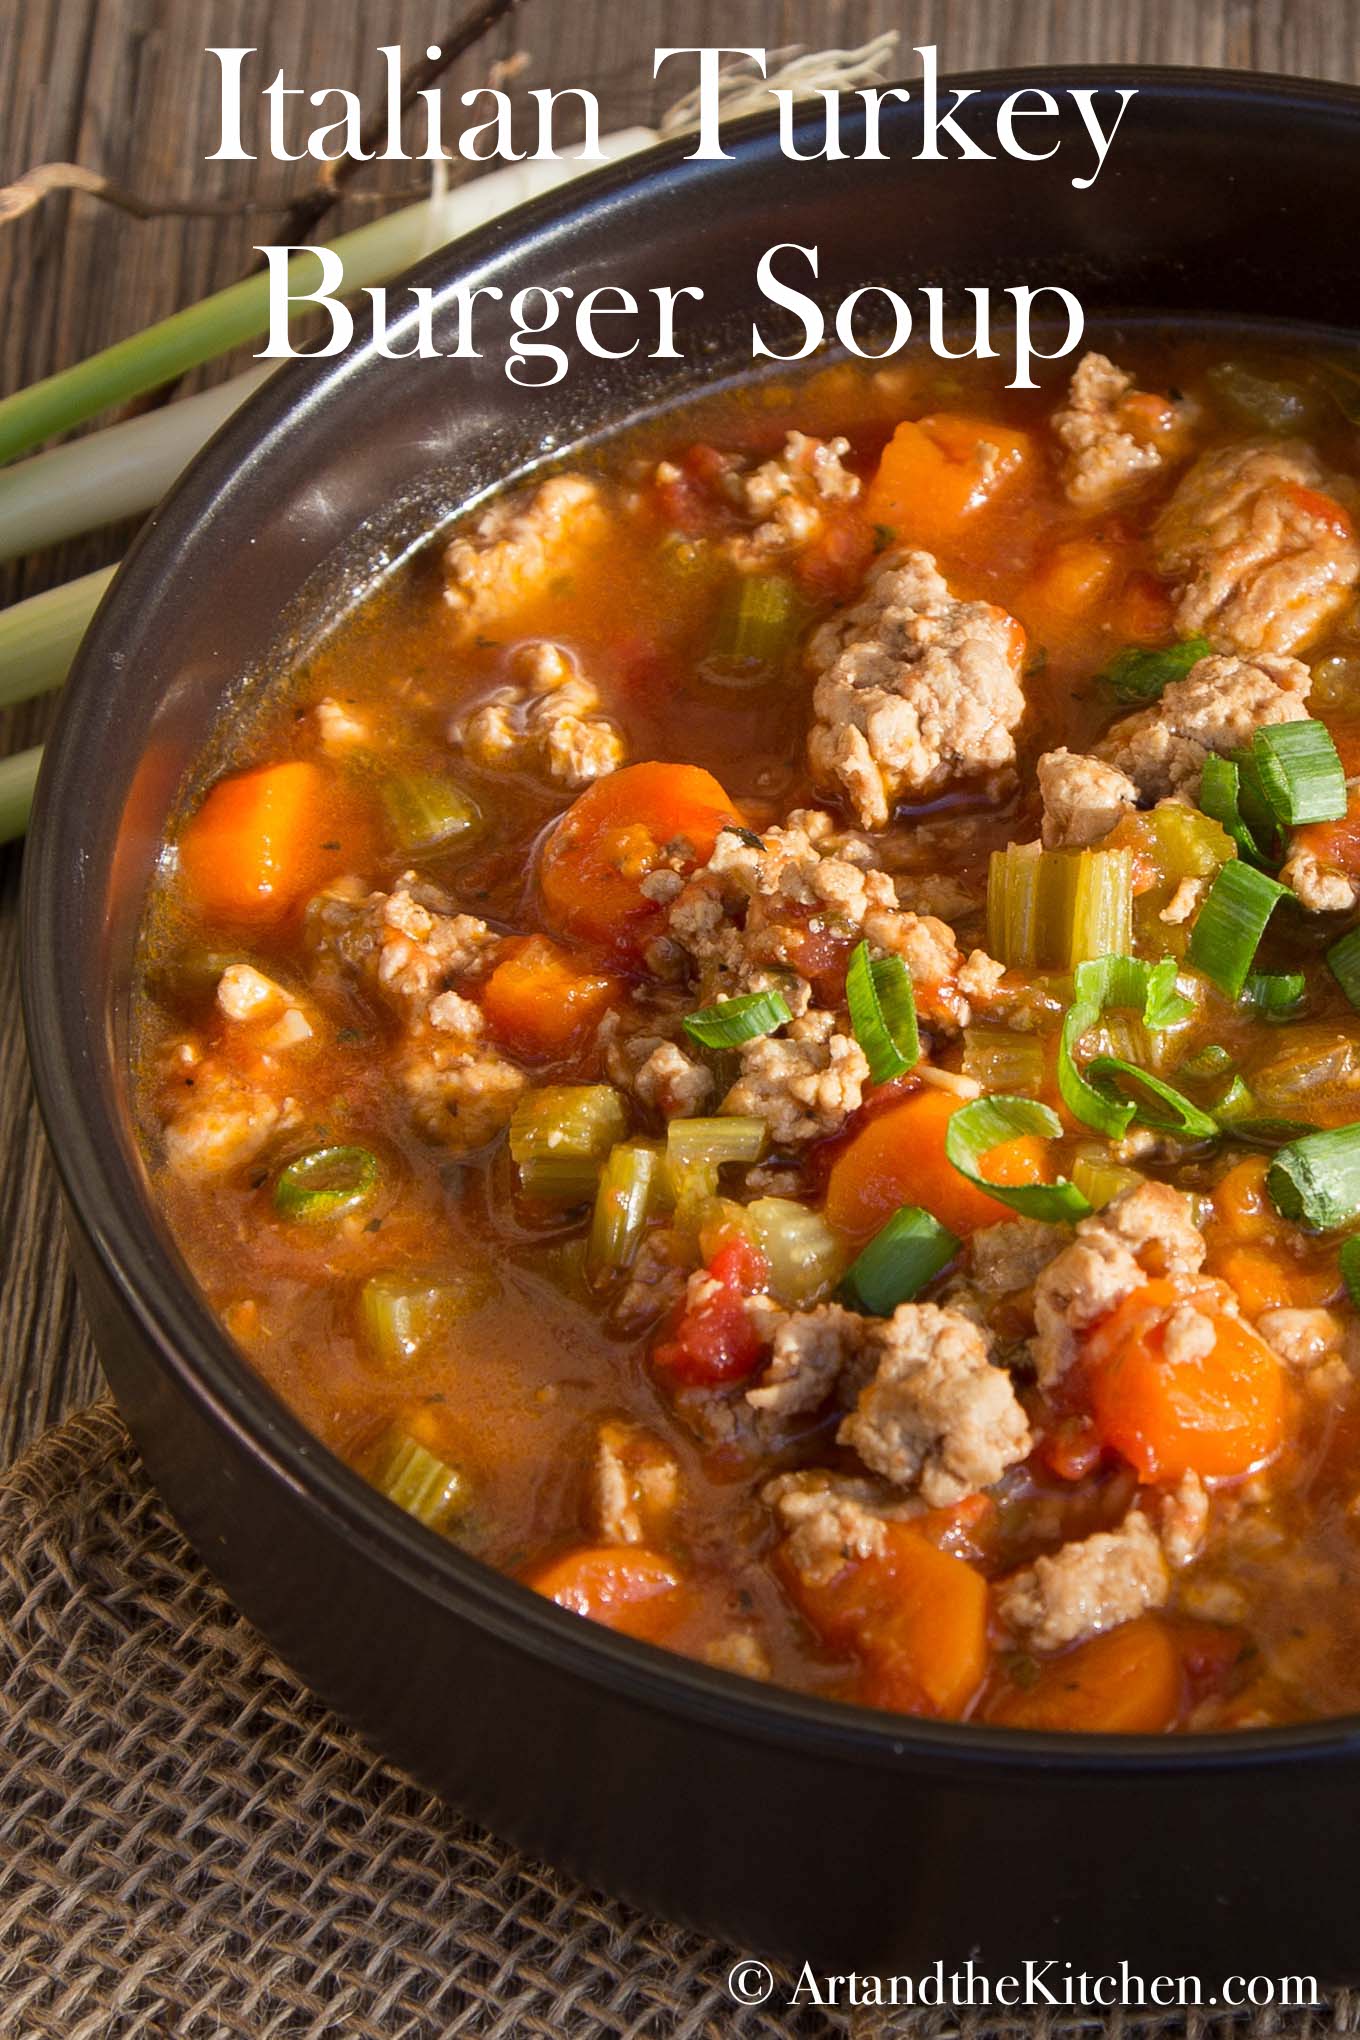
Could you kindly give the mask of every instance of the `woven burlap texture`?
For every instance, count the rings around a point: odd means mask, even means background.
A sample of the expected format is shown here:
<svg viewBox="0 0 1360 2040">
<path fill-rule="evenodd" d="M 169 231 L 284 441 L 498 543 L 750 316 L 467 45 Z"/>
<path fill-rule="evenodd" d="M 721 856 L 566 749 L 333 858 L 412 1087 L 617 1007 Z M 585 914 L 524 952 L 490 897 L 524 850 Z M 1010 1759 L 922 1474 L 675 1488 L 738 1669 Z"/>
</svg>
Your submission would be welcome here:
<svg viewBox="0 0 1360 2040">
<path fill-rule="evenodd" d="M 299 1685 L 207 1577 L 152 1493 L 118 1415 L 100 1405 L 41 1439 L 0 1484 L 0 1638 L 4 1731 L 0 1754 L 0 2033 L 96 2040 L 135 2035 L 177 2040 L 398 2040 L 398 2036 L 476 2036 L 476 2040 L 786 2040 L 851 2031 L 810 2006 L 785 2010 L 793 1979 L 780 1975 L 769 2006 L 739 2009 L 724 1987 L 737 1951 L 652 1920 L 567 1882 L 458 1819 L 373 1754 Z M 1185 2028 L 1182 2022 L 1076 2019 L 982 2021 L 938 2013 L 860 2032 L 909 2031 L 920 2036 L 1121 2033 L 1129 2040 Z M 1314 2034 L 1353 2029 L 1351 2004 L 1226 2032 Z"/>
</svg>

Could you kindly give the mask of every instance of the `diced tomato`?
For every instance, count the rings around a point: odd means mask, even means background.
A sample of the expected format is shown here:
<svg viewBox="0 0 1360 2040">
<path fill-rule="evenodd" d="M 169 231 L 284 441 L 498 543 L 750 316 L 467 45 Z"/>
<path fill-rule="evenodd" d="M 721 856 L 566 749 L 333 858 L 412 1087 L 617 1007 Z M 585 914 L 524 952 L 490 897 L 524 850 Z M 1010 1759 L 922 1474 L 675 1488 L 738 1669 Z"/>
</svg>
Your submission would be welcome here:
<svg viewBox="0 0 1360 2040">
<path fill-rule="evenodd" d="M 743 1378 L 755 1370 L 765 1349 L 746 1308 L 746 1298 L 763 1288 L 768 1280 L 768 1268 L 763 1256 L 745 1237 L 734 1237 L 716 1249 L 706 1269 L 711 1284 L 697 1304 L 682 1309 L 671 1338 L 654 1349 L 655 1364 L 685 1384 L 713 1386 Z"/>
<path fill-rule="evenodd" d="M 738 456 L 698 442 L 676 461 L 667 463 L 667 473 L 653 484 L 661 514 L 669 527 L 687 537 L 701 537 L 721 528 L 729 519 L 722 488 L 725 477 L 741 464 Z"/>
</svg>

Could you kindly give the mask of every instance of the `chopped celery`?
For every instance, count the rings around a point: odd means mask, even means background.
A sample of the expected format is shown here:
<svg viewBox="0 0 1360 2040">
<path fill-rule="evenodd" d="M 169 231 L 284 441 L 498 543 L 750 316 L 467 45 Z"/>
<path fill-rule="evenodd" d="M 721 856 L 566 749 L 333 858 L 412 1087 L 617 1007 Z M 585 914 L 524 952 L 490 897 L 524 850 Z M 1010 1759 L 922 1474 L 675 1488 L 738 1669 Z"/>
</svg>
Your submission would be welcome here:
<svg viewBox="0 0 1360 2040">
<path fill-rule="evenodd" d="M 397 848 L 411 854 L 442 848 L 476 833 L 481 823 L 480 811 L 464 790 L 451 780 L 433 773 L 412 772 L 387 777 L 382 784 L 382 801 Z"/>
<path fill-rule="evenodd" d="M 749 1117 L 728 1116 L 704 1118 L 678 1118 L 670 1121 L 667 1131 L 667 1157 L 673 1170 L 680 1172 L 697 1165 L 721 1166 L 730 1163 L 756 1163 L 763 1157 L 767 1142 L 766 1126 L 762 1120 Z"/>
<path fill-rule="evenodd" d="M 1219 822 L 1198 810 L 1177 802 L 1167 801 L 1141 818 L 1146 824 L 1152 841 L 1152 854 L 1163 879 L 1173 887 L 1186 878 L 1210 877 L 1234 855 L 1234 845 Z"/>
<path fill-rule="evenodd" d="M 770 1267 L 769 1292 L 785 1307 L 804 1307 L 817 1301 L 834 1287 L 844 1269 L 845 1255 L 842 1243 L 820 1212 L 792 1199 L 769 1197 L 754 1200 L 745 1210 L 746 1225 Z"/>
<path fill-rule="evenodd" d="M 1042 1042 L 1032 1033 L 1022 1034 L 1004 1028 L 975 1026 L 963 1030 L 962 1073 L 981 1085 L 984 1091 L 999 1091 L 1022 1096 L 1038 1096 L 1044 1085 L 1045 1060 Z"/>
<path fill-rule="evenodd" d="M 1102 1209 L 1118 1195 L 1144 1180 L 1138 1172 L 1109 1160 L 1107 1149 L 1094 1145 L 1078 1150 L 1073 1162 L 1072 1179 L 1096 1211 Z"/>
<path fill-rule="evenodd" d="M 1264 1113 L 1294 1116 L 1300 1106 L 1310 1106 L 1315 1094 L 1330 1087 L 1353 1083 L 1360 1063 L 1360 1044 L 1339 1028 L 1325 1024 L 1294 1023 L 1289 1029 L 1278 1052 L 1250 1074 L 1250 1089 Z"/>
<path fill-rule="evenodd" d="M 381 1441 L 373 1463 L 371 1480 L 391 1501 L 431 1529 L 442 1532 L 450 1529 L 466 1512 L 471 1500 L 470 1482 L 462 1469 L 444 1460 L 400 1427 L 394 1427 Z"/>
<path fill-rule="evenodd" d="M 358 1299 L 359 1324 L 365 1343 L 376 1359 L 386 1367 L 399 1368 L 412 1362 L 444 1337 L 458 1318 L 483 1305 L 496 1293 L 495 1277 L 488 1271 L 429 1274 L 416 1270 L 388 1270 L 368 1278 L 361 1286 Z"/>
<path fill-rule="evenodd" d="M 988 950 L 1010 968 L 1071 970 L 1079 963 L 1104 956 L 1129 954 L 1132 944 L 1132 853 L 1128 849 L 1045 851 L 1035 844 L 1010 846 L 992 855 L 988 889 Z"/>
<path fill-rule="evenodd" d="M 705 676 L 725 686 L 755 685 L 776 678 L 783 672 L 802 626 L 805 610 L 794 583 L 783 575 L 740 574 L 724 593 L 715 623 L 712 654 L 702 663 Z"/>
<path fill-rule="evenodd" d="M 280 1216 L 309 1225 L 337 1220 L 366 1207 L 378 1189 L 381 1171 L 377 1156 L 364 1147 L 346 1145 L 328 1145 L 311 1150 L 286 1165 L 276 1177 L 272 1200 Z"/>
<path fill-rule="evenodd" d="M 693 1236 L 699 1233 L 709 1206 L 719 1197 L 719 1172 L 716 1163 L 702 1161 L 680 1164 L 668 1153 L 663 1169 L 659 1173 L 660 1195 L 669 1194 L 673 1209 L 673 1223 L 681 1233 Z"/>
<path fill-rule="evenodd" d="M 637 1254 L 652 1204 L 656 1179 L 663 1173 L 658 1148 L 642 1142 L 619 1144 L 612 1149 L 599 1176 L 588 1250 L 589 1271 L 596 1277 L 629 1267 Z"/>
<path fill-rule="evenodd" d="M 620 1094 L 609 1085 L 551 1085 L 527 1093 L 517 1105 L 510 1124 L 509 1145 L 523 1191 L 534 1197 L 563 1204 L 581 1203 L 593 1197 L 602 1165 L 610 1150 L 626 1133 L 626 1116 Z"/>
</svg>

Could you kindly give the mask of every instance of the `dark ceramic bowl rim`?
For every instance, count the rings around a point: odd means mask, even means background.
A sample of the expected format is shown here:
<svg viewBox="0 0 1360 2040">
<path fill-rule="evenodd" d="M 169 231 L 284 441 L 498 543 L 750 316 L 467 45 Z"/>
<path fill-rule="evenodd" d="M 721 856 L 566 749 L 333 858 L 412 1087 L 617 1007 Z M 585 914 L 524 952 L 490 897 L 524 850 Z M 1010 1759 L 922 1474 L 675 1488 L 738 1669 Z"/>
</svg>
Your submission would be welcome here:
<svg viewBox="0 0 1360 2040">
<path fill-rule="evenodd" d="M 888 1765 L 908 1754 L 931 1757 L 942 1769 L 1183 1774 L 1267 1766 L 1360 1748 L 1360 1714 L 1290 1726 L 1181 1737 L 1087 1735 L 918 1720 L 754 1683 L 627 1638 L 570 1614 L 403 1516 L 323 1446 L 254 1373 L 162 1248 L 151 1221 L 150 1200 L 111 1102 L 126 1079 L 115 1063 L 103 1007 L 85 1009 L 58 931 L 93 868 L 80 843 L 91 801 L 85 765 L 127 676 L 116 652 L 124 618 L 151 614 L 174 587 L 177 547 L 230 476 L 267 466 L 274 435 L 320 406 L 343 402 L 347 378 L 369 350 L 365 340 L 318 372 L 315 363 L 286 365 L 212 439 L 137 538 L 84 638 L 44 760 L 24 862 L 22 989 L 31 1068 L 58 1175 L 109 1278 L 164 1366 L 193 1400 L 345 1539 L 364 1539 L 381 1562 L 445 1606 L 540 1658 L 654 1706 L 757 1739 L 807 1746 L 855 1764 Z M 578 180 L 433 256 L 410 275 L 432 284 L 482 271 L 507 250 L 609 210 L 624 193 L 647 188 L 682 164 L 692 141 L 681 140 Z M 1360 89 L 1308 79 L 1166 67 L 1070 66 L 971 73 L 951 81 L 993 91 L 1024 83 L 1134 85 L 1144 92 L 1267 102 L 1281 111 L 1340 106 L 1360 115 Z M 734 153 L 775 152 L 774 122 L 763 114 L 724 131 L 724 145 Z"/>
</svg>

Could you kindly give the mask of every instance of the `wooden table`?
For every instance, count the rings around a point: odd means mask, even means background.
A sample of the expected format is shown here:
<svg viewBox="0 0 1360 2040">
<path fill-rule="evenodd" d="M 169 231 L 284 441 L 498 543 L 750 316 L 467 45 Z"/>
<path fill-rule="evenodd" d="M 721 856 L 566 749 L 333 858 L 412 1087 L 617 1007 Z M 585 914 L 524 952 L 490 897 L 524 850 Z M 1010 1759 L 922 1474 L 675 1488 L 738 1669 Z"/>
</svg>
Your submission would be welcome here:
<svg viewBox="0 0 1360 2040">
<path fill-rule="evenodd" d="M 378 45 L 399 41 L 412 57 L 430 40 L 448 39 L 465 0 L 0 0 L 0 177 L 7 182 L 36 162 L 73 159 L 152 199 L 286 200 L 310 184 L 314 164 L 206 164 L 216 140 L 215 66 L 203 54 L 206 44 L 256 46 L 264 77 L 283 65 L 293 83 L 342 84 L 372 94 Z M 588 85 L 600 96 L 604 127 L 649 119 L 677 88 L 652 86 L 650 53 L 658 43 L 855 44 L 890 26 L 901 30 L 902 72 L 913 69 L 912 45 L 936 41 L 946 70 L 1093 60 L 1218 65 L 1360 81 L 1360 8 L 1350 0 L 726 0 L 529 0 L 448 78 L 460 90 L 485 82 L 488 64 L 522 49 L 533 59 L 524 84 Z M 57 199 L 0 233 L 0 388 L 9 392 L 242 275 L 254 242 L 276 238 L 277 212 L 136 221 L 86 199 Z M 19 1016 L 17 942 L 18 850 L 0 851 L 0 1356 L 0 1465 L 44 1426 L 97 1392 L 100 1378 L 61 1238 L 55 1190 L 27 1077 Z M 99 533 L 1 571 L 6 601 L 117 558 L 129 532 Z M 35 704 L 0 720 L 0 750 L 40 739 L 51 704 Z M 328 230 L 372 215 L 353 197 L 327 222 Z M 388 190 L 412 176 L 409 166 L 391 166 Z"/>
</svg>

